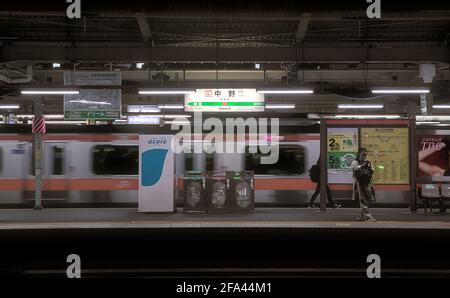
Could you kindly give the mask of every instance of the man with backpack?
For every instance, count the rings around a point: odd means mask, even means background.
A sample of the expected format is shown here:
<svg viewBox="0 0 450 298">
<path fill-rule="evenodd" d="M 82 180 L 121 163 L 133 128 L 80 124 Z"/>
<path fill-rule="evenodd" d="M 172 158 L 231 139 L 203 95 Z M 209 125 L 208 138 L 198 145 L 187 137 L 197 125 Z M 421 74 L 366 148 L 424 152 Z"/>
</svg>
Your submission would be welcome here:
<svg viewBox="0 0 450 298">
<path fill-rule="evenodd" d="M 312 196 L 309 203 L 308 208 L 316 208 L 314 202 L 320 192 L 320 165 L 319 167 L 320 156 L 319 159 L 316 164 L 312 166 L 309 172 L 310 172 L 310 177 L 312 182 L 317 183 L 317 185 L 315 191 Z M 331 191 L 328 185 L 326 185 L 326 191 L 327 197 L 329 204 L 332 208 L 340 208 L 341 206 L 333 201 L 331 193 Z"/>
<path fill-rule="evenodd" d="M 368 150 L 365 148 L 360 148 L 357 158 L 352 162 L 351 166 L 353 173 L 354 180 L 353 187 L 353 194 L 352 199 L 355 200 L 357 196 L 360 204 L 361 212 L 360 217 L 356 220 L 363 221 L 367 221 L 376 222 L 375 218 L 371 214 L 369 208 L 369 203 L 375 200 L 374 194 L 373 177 L 374 169 L 370 161 L 367 160 L 367 156 Z"/>
</svg>

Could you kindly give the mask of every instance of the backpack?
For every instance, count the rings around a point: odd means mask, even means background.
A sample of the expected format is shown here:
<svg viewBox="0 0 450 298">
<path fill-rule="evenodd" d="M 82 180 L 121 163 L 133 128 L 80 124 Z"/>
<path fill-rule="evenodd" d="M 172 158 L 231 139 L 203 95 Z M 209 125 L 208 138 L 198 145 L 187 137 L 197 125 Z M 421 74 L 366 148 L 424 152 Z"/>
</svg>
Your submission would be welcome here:
<svg viewBox="0 0 450 298">
<path fill-rule="evenodd" d="M 355 171 L 355 177 L 358 182 L 363 185 L 368 185 L 371 181 L 373 173 L 372 174 L 372 170 L 369 166 L 365 166 L 363 167 L 362 167 L 358 170 Z"/>
<path fill-rule="evenodd" d="M 311 181 L 315 183 L 319 183 L 320 179 L 320 166 L 318 165 L 314 165 L 310 168 L 309 173 Z"/>
</svg>

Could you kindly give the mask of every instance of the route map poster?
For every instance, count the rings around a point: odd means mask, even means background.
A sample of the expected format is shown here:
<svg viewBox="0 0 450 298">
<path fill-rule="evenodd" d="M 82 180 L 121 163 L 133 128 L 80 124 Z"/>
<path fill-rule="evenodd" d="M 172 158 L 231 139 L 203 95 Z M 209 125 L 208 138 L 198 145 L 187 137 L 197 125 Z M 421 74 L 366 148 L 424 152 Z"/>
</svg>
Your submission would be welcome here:
<svg viewBox="0 0 450 298">
<path fill-rule="evenodd" d="M 409 184 L 409 147 L 408 128 L 361 128 L 361 147 L 368 148 L 368 160 L 372 162 L 375 170 L 374 175 L 374 182 L 377 184 Z"/>
<path fill-rule="evenodd" d="M 327 148 L 328 156 L 327 160 L 328 166 L 328 183 L 351 183 L 353 182 L 351 166 L 352 161 L 355 159 L 358 151 L 358 128 L 328 128 L 327 133 Z"/>
</svg>

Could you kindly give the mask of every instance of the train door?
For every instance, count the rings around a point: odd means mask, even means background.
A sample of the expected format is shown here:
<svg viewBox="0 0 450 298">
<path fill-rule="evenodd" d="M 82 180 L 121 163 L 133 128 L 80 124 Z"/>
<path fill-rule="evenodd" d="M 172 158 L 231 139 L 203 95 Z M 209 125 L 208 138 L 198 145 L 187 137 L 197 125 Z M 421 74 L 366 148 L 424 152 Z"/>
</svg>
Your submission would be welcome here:
<svg viewBox="0 0 450 298">
<path fill-rule="evenodd" d="M 43 147 L 43 178 L 46 182 L 42 195 L 43 200 L 47 201 L 47 205 L 49 202 L 56 203 L 61 203 L 66 201 L 67 197 L 67 189 L 65 185 L 67 170 L 67 147 L 65 143 L 59 142 L 44 142 Z"/>
<path fill-rule="evenodd" d="M 22 204 L 27 202 L 23 195 L 26 185 L 25 177 L 26 179 L 26 165 L 27 143 L 17 142 L 16 141 L 12 142 L 8 141 L 9 142 L 0 142 L 0 182 L 5 187 L 1 187 L 5 190 L 0 191 L 0 204 Z"/>
</svg>

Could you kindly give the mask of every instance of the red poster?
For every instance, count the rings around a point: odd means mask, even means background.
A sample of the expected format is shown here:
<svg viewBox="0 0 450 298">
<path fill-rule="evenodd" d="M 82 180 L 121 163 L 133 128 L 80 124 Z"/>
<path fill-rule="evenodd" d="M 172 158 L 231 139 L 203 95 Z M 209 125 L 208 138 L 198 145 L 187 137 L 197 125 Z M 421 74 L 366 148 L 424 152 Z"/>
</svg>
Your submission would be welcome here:
<svg viewBox="0 0 450 298">
<path fill-rule="evenodd" d="M 418 176 L 450 176 L 449 158 L 450 150 L 450 136 L 445 136 L 431 135 L 429 136 L 419 136 L 418 153 Z"/>
</svg>

